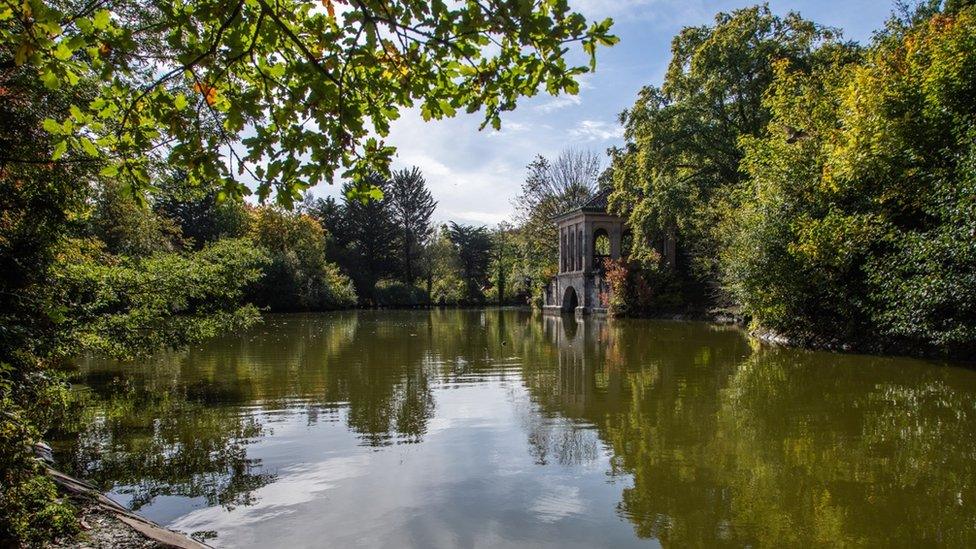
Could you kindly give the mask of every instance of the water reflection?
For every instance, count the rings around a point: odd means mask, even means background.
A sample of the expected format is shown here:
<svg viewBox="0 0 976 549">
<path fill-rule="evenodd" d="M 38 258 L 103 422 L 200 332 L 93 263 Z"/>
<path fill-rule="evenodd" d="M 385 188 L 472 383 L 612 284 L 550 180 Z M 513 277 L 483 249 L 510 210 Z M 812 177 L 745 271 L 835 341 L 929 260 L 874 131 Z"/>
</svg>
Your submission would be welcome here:
<svg viewBox="0 0 976 549">
<path fill-rule="evenodd" d="M 676 546 L 862 544 L 976 545 L 976 376 L 971 370 L 906 359 L 874 358 L 758 347 L 736 330 L 697 323 L 599 320 L 535 316 L 523 311 L 428 311 L 420 312 L 370 312 L 274 317 L 252 332 L 140 364 L 87 361 L 79 365 L 86 398 L 76 426 L 66 426 L 57 450 L 74 468 L 158 520 L 189 530 L 218 530 L 217 546 L 314 546 L 326 539 L 339 545 L 470 546 L 486 545 L 621 546 L 654 542 Z"/>
</svg>

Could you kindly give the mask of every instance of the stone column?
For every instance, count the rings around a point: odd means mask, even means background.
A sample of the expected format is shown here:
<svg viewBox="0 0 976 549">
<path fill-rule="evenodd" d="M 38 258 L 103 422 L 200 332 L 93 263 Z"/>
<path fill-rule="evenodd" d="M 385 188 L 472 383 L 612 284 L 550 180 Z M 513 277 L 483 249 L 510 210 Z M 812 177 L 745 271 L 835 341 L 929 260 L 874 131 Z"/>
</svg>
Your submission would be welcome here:
<svg viewBox="0 0 976 549">
<path fill-rule="evenodd" d="M 577 225 L 577 271 L 583 271 L 583 260 L 585 256 L 585 243 L 583 227 L 582 223 Z"/>
<path fill-rule="evenodd" d="M 610 240 L 610 248 L 611 258 L 614 260 L 619 260 L 622 252 L 622 223 L 614 223 L 609 234 Z"/>
<path fill-rule="evenodd" d="M 594 229 L 592 221 L 584 221 L 583 228 L 583 240 L 584 244 L 583 251 L 583 263 L 582 270 L 585 272 L 592 272 L 594 266 L 593 263 L 593 250 L 594 240 L 593 242 Z"/>
<path fill-rule="evenodd" d="M 559 255 L 558 272 L 561 273 L 565 271 L 565 260 L 566 256 L 565 249 L 566 246 L 565 231 L 563 227 L 558 227 L 558 241 Z"/>
</svg>

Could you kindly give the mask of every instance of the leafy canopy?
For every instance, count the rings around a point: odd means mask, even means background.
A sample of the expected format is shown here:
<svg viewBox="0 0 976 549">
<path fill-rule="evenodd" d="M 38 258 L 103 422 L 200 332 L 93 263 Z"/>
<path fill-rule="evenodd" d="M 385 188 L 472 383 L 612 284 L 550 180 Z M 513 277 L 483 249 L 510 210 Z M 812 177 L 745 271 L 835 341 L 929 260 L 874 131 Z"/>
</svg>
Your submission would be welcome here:
<svg viewBox="0 0 976 549">
<path fill-rule="evenodd" d="M 684 28 L 672 41 L 672 56 L 662 87 L 648 86 L 641 90 L 634 105 L 621 114 L 627 145 L 613 154 L 614 192 L 610 198 L 611 206 L 627 218 L 634 232 L 635 256 L 645 259 L 655 256 L 651 245 L 661 233 L 676 231 L 680 241 L 707 265 L 714 253 L 707 227 L 715 215 L 711 210 L 725 189 L 745 178 L 738 168 L 743 155 L 739 142 L 740 137 L 761 135 L 771 116 L 762 99 L 774 76 L 773 65 L 776 60 L 787 60 L 799 66 L 809 65 L 812 52 L 822 44 L 836 41 L 838 33 L 801 18 L 795 12 L 781 18 L 762 5 L 716 14 L 714 25 Z"/>
<path fill-rule="evenodd" d="M 425 120 L 451 117 L 460 109 L 485 112 L 483 125 L 499 128 L 501 112 L 515 108 L 519 96 L 531 96 L 544 88 L 549 94 L 578 93 L 577 77 L 594 67 L 596 47 L 615 44 L 610 18 L 595 24 L 569 9 L 566 0 L 509 1 L 493 0 L 457 2 L 412 0 L 123 0 L 109 3 L 102 0 L 3 0 L 0 4 L 0 64 L 32 68 L 51 89 L 90 80 L 96 83 L 94 98 L 72 105 L 69 116 L 44 119 L 44 129 L 59 138 L 50 158 L 58 162 L 69 149 L 104 165 L 102 175 L 120 177 L 137 189 L 147 188 L 157 162 L 186 169 L 191 182 L 221 180 L 225 196 L 250 193 L 239 177 L 255 180 L 260 200 L 276 192 L 278 202 L 288 206 L 308 187 L 340 175 L 359 181 L 374 170 L 386 173 L 393 149 L 381 142 L 402 108 L 418 107 Z M 571 66 L 567 61 L 568 45 L 577 41 L 591 57 L 590 66 Z M 362 181 L 355 190 L 368 193 L 370 184 Z M 6 159 L 33 162 L 48 160 L 37 158 Z"/>
<path fill-rule="evenodd" d="M 765 137 L 743 139 L 743 170 L 749 179 L 734 210 L 727 211 L 720 229 L 725 241 L 722 260 L 726 283 L 758 325 L 813 340 L 870 341 L 881 335 L 887 348 L 972 356 L 976 337 L 976 235 L 976 80 L 976 7 L 950 6 L 934 13 L 924 11 L 890 25 L 860 57 L 826 49 L 817 54 L 825 63 L 808 67 L 782 60 L 775 65 L 775 79 L 767 93 L 766 104 L 773 114 Z"/>
</svg>

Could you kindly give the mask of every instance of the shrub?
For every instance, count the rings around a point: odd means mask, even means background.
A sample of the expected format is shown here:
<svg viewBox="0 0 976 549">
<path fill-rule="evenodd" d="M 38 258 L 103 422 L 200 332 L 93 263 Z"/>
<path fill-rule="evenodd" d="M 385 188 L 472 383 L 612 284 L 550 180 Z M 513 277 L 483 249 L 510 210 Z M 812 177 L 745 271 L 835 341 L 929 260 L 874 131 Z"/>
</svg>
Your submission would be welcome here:
<svg viewBox="0 0 976 549">
<path fill-rule="evenodd" d="M 21 405 L 6 397 L 0 400 L 0 545 L 33 545 L 55 537 L 71 535 L 77 530 L 75 508 L 60 497 L 53 481 L 44 475 L 43 468 L 33 456 L 32 444 L 40 439 L 39 430 L 47 427 L 56 415 L 64 410 L 65 385 L 44 376 L 37 375 L 29 386 L 13 387 L 9 382 L 10 365 L 0 363 L 0 385 L 4 385 L 2 394 L 15 396 Z M 29 416 L 33 422 L 24 421 Z"/>
<path fill-rule="evenodd" d="M 741 140 L 746 155 L 741 168 L 750 178 L 724 216 L 718 238 L 724 242 L 722 260 L 726 283 L 758 326 L 782 332 L 796 339 L 827 343 L 853 343 L 862 347 L 968 355 L 976 348 L 976 145 L 976 106 L 973 73 L 976 69 L 976 8 L 964 7 L 953 13 L 939 13 L 884 32 L 862 58 L 832 57 L 829 49 L 821 53 L 822 62 L 811 67 L 778 61 L 774 79 L 765 99 L 773 114 L 768 136 Z"/>
<path fill-rule="evenodd" d="M 341 273 L 336 265 L 328 262 L 325 255 L 327 242 L 326 235 L 320 224 L 307 215 L 272 207 L 262 207 L 254 210 L 251 226 L 251 240 L 269 253 L 270 262 L 260 283 L 255 286 L 251 296 L 256 304 L 280 311 L 311 310 L 324 310 L 350 307 L 356 304 L 356 295 L 349 277 Z"/>
<path fill-rule="evenodd" d="M 421 305 L 428 303 L 428 298 L 424 290 L 414 285 L 408 285 L 400 281 L 392 280 L 381 280 L 377 284 L 374 290 L 374 301 L 377 306 L 388 307 L 411 307 Z"/>
<path fill-rule="evenodd" d="M 685 303 L 672 271 L 661 266 L 660 260 L 644 262 L 605 259 L 604 272 L 605 291 L 600 292 L 601 305 L 607 306 L 609 314 L 616 316 L 633 316 L 654 314 L 673 310 Z"/>
<path fill-rule="evenodd" d="M 84 350 L 93 350 L 116 356 L 128 356 L 136 350 L 151 351 L 162 346 L 177 346 L 211 337 L 225 331 L 252 324 L 259 319 L 258 311 L 251 305 L 241 305 L 246 289 L 260 278 L 267 259 L 265 252 L 242 240 L 222 240 L 194 253 L 160 253 L 147 258 L 120 258 L 105 254 L 92 255 L 92 248 L 85 244 L 77 245 L 63 253 L 56 270 L 53 291 L 59 292 L 59 302 L 72 304 L 72 315 L 61 320 L 61 352 L 67 355 Z"/>
<path fill-rule="evenodd" d="M 463 303 L 467 292 L 467 286 L 461 278 L 455 274 L 451 274 L 436 279 L 432 285 L 431 302 L 438 305 L 457 305 Z"/>
</svg>

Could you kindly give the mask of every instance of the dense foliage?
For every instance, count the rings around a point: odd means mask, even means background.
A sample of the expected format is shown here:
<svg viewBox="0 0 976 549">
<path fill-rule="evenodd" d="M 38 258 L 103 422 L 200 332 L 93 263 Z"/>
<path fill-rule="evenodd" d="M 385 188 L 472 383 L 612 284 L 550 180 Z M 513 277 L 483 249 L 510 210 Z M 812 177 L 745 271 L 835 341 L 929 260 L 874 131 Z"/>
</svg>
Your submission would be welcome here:
<svg viewBox="0 0 976 549">
<path fill-rule="evenodd" d="M 653 261 L 653 243 L 661 234 L 676 234 L 679 244 L 678 279 L 702 285 L 709 303 L 739 306 L 758 329 L 775 331 L 805 342 L 970 356 L 976 346 L 976 171 L 976 13 L 970 2 L 929 2 L 895 18 L 864 48 L 840 41 L 838 33 L 790 15 L 781 19 L 762 7 L 717 15 L 715 26 L 686 29 L 674 41 L 672 62 L 662 88 L 647 87 L 623 117 L 628 144 L 614 153 L 612 206 L 625 216 L 635 235 L 635 258 Z"/>
<path fill-rule="evenodd" d="M 381 193 L 378 197 L 366 201 L 355 194 L 355 183 L 347 182 L 341 199 L 305 199 L 303 207 L 305 212 L 320 223 L 330 238 L 325 257 L 335 263 L 352 278 L 361 305 L 390 307 L 438 304 L 449 305 L 483 303 L 495 286 L 489 279 L 489 271 L 498 248 L 497 231 L 452 222 L 436 230 L 431 220 L 436 204 L 419 169 L 415 167 L 395 172 L 391 180 L 374 173 L 369 177 L 370 185 Z"/>
<path fill-rule="evenodd" d="M 722 226 L 729 239 L 723 262 L 727 283 L 760 325 L 811 339 L 855 340 L 872 335 L 882 336 L 891 347 L 962 353 L 976 350 L 976 108 L 976 12 L 972 7 L 892 23 L 860 60 L 831 55 L 821 66 L 804 67 L 782 60 L 775 65 L 776 77 L 765 98 L 773 116 L 767 137 L 742 140 L 750 185 Z"/>
<path fill-rule="evenodd" d="M 716 15 L 714 26 L 686 27 L 672 42 L 672 58 L 662 86 L 643 87 L 634 105 L 620 115 L 628 145 L 614 152 L 612 207 L 626 218 L 634 236 L 633 257 L 642 260 L 655 260 L 655 243 L 665 236 L 676 237 L 682 252 L 678 262 L 685 279 L 702 281 L 701 291 L 714 290 L 717 248 L 711 230 L 728 190 L 745 178 L 739 168 L 743 153 L 737 142 L 743 136 L 757 136 L 763 133 L 771 115 L 762 98 L 774 75 L 774 60 L 787 60 L 796 66 L 808 66 L 817 46 L 834 43 L 836 33 L 792 14 L 782 19 L 765 7 L 754 7 Z"/>
<path fill-rule="evenodd" d="M 264 199 L 275 189 L 280 203 L 288 205 L 300 197 L 302 189 L 333 178 L 337 170 L 359 181 L 373 170 L 385 171 L 393 151 L 371 135 L 385 136 L 402 107 L 418 106 L 426 119 L 454 116 L 455 110 L 484 111 L 484 123 L 499 127 L 501 112 L 514 109 L 518 98 L 544 89 L 552 94 L 578 92 L 577 78 L 589 68 L 567 65 L 567 43 L 578 42 L 593 60 L 597 46 L 614 44 L 610 20 L 590 24 L 562 0 L 513 3 L 500 0 L 458 3 L 399 0 L 324 1 L 208 0 L 184 2 L 117 1 L 108 6 L 100 2 L 31 0 L 20 4 L 6 2 L 0 10 L 0 40 L 5 64 L 25 67 L 49 89 L 92 81 L 90 101 L 77 101 L 69 114 L 49 113 L 43 127 L 58 139 L 52 152 L 15 158 L 60 160 L 68 150 L 107 162 L 101 173 L 144 188 L 152 182 L 152 162 L 159 161 L 185 169 L 192 182 L 220 181 L 227 195 L 250 194 L 247 186 L 236 176 L 246 173 L 257 182 L 258 195 Z"/>
<path fill-rule="evenodd" d="M 254 303 L 277 311 L 322 310 L 349 307 L 356 304 L 356 294 L 349 277 L 341 273 L 338 266 L 326 260 L 326 235 L 319 223 L 309 216 L 301 213 L 288 211 L 275 207 L 254 208 L 251 214 L 250 239 L 262 250 L 266 250 L 270 255 L 270 264 L 265 270 L 265 275 L 250 296 Z"/>
</svg>

